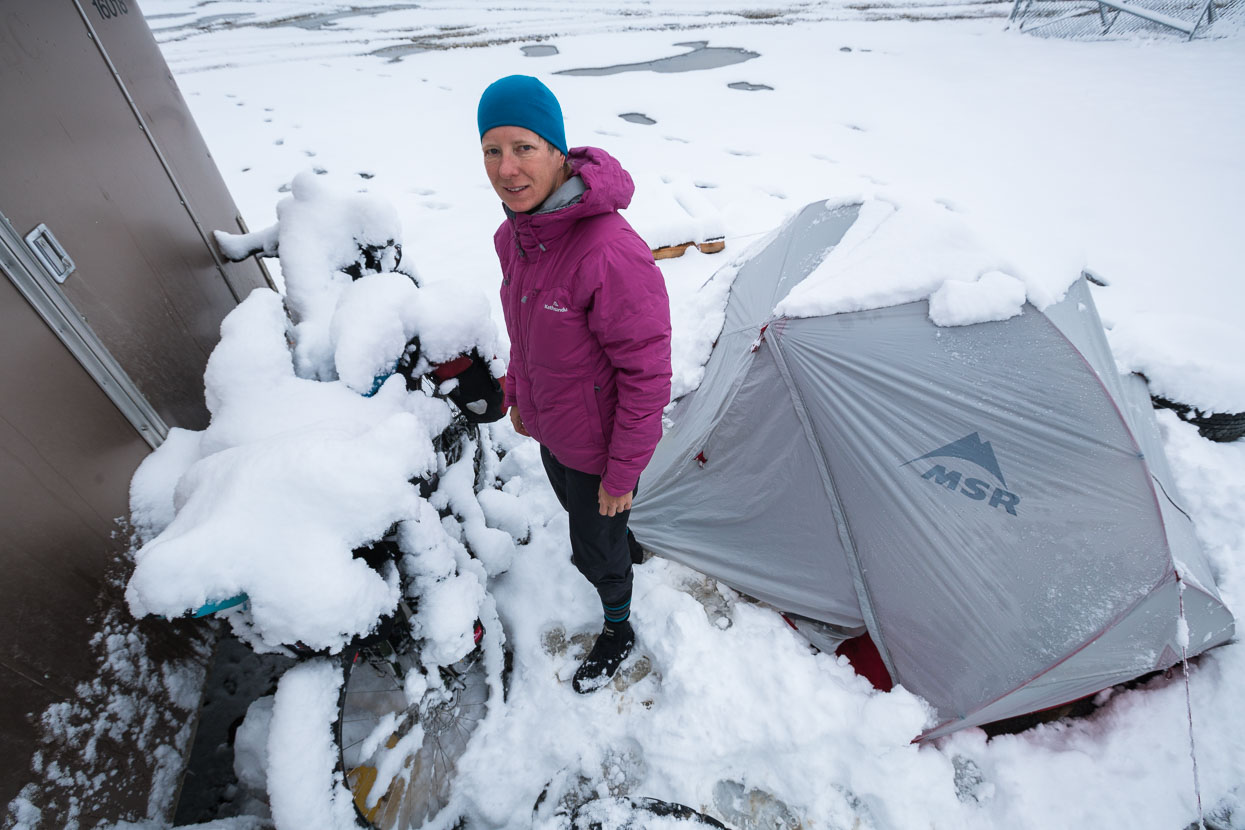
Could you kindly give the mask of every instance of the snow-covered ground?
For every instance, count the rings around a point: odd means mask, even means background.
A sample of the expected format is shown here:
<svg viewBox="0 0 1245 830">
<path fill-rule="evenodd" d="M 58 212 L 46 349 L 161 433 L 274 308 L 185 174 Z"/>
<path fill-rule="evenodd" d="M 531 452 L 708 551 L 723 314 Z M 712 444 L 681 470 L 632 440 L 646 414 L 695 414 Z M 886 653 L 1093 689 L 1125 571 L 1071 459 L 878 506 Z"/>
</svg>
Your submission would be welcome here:
<svg viewBox="0 0 1245 830">
<path fill-rule="evenodd" d="M 698 290 L 714 272 L 811 200 L 857 198 L 954 216 L 956 230 L 990 255 L 971 259 L 976 273 L 1003 272 L 1039 306 L 1053 300 L 1085 268 L 1106 283 L 1094 293 L 1123 369 L 1145 371 L 1157 388 L 1178 399 L 1224 411 L 1245 411 L 1245 276 L 1238 233 L 1245 211 L 1244 43 L 1231 14 L 1206 38 L 1189 43 L 1158 30 L 1102 41 L 1043 38 L 1003 31 L 1008 4 L 864 6 L 805 2 L 759 9 L 743 2 L 614 0 L 611 4 L 294 2 L 147 0 L 144 11 L 250 228 L 272 225 L 275 205 L 296 175 L 311 168 L 326 188 L 384 196 L 397 207 L 408 262 L 453 315 L 455 293 L 480 292 L 501 327 L 491 235 L 503 215 L 481 165 L 473 115 L 480 91 L 498 76 L 519 72 L 541 76 L 562 101 L 569 143 L 600 145 L 624 162 L 640 188 L 628 218 L 653 245 L 725 235 L 727 252 L 661 261 L 673 302 L 676 391 L 694 387 L 713 331 L 713 298 Z M 1179 676 L 1113 695 L 1095 715 L 991 739 L 971 729 L 923 747 L 910 744 L 928 715 L 921 701 L 902 691 L 880 695 L 833 656 L 813 654 L 771 610 L 745 602 L 680 566 L 654 559 L 637 570 L 633 621 L 652 672 L 623 691 L 576 696 L 564 681 L 575 663 L 564 639 L 599 627 L 599 602 L 568 561 L 566 526 L 530 442 L 513 442 L 506 491 L 520 500 L 532 539 L 489 584 L 515 655 L 509 701 L 501 718 L 486 725 L 461 765 L 458 792 L 476 827 L 530 827 L 534 802 L 548 783 L 587 777 L 605 791 L 657 797 L 711 810 L 737 828 L 752 827 L 732 808 L 769 799 L 783 827 L 872 828 L 1183 828 L 1197 817 L 1184 688 Z M 1159 413 L 1169 456 L 1230 608 L 1245 606 L 1245 443 L 1213 445 L 1169 413 Z M 1245 828 L 1245 720 L 1237 692 L 1245 683 L 1245 649 L 1235 642 L 1198 660 L 1191 685 L 1202 802 L 1226 826 Z M 741 62 L 687 72 L 631 71 L 590 76 L 557 72 L 661 59 L 688 52 L 694 40 L 756 53 Z M 555 46 L 558 53 L 528 57 L 522 46 Z"/>
</svg>

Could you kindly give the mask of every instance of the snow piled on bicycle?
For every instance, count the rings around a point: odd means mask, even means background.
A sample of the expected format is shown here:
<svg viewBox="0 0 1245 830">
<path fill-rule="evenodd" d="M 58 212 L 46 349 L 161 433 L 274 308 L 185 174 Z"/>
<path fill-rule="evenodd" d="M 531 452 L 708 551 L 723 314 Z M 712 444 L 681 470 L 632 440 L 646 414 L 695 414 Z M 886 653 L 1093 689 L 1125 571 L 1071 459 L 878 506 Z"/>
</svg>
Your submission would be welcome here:
<svg viewBox="0 0 1245 830">
<path fill-rule="evenodd" d="M 421 630 L 441 660 L 458 659 L 470 649 L 474 611 L 484 590 L 474 573 L 454 573 L 452 549 L 465 536 L 489 571 L 504 570 L 514 549 L 511 535 L 488 526 L 475 496 L 472 469 L 438 470 L 433 441 L 449 427 L 456 410 L 432 388 L 410 391 L 395 366 L 413 336 L 419 336 L 421 369 L 465 353 L 495 354 L 498 337 L 483 297 L 443 286 L 421 288 L 415 273 L 399 271 L 401 236 L 392 208 L 373 196 L 336 197 L 306 173 L 294 180 L 293 194 L 278 206 L 278 225 L 254 235 L 278 240 L 286 295 L 257 289 L 226 318 L 204 378 L 211 423 L 204 431 L 173 429 L 167 442 L 141 465 L 131 485 L 132 516 L 141 544 L 126 595 L 134 615 L 176 616 L 245 593 L 249 603 L 227 615 L 237 631 L 260 650 L 293 643 L 335 653 L 394 611 L 403 590 L 394 571 L 378 572 L 351 552 L 379 539 L 397 524 L 401 548 L 420 554 Z M 430 503 L 411 481 L 441 476 Z M 452 527 L 440 521 L 436 510 L 448 506 L 463 518 Z"/>
</svg>

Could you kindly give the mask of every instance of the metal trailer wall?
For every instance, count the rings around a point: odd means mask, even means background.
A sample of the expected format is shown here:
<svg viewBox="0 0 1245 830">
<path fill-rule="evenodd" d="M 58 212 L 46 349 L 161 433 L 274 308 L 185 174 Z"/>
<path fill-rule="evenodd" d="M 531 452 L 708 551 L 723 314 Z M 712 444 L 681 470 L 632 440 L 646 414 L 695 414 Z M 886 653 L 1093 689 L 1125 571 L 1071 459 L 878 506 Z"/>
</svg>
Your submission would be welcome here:
<svg viewBox="0 0 1245 830">
<path fill-rule="evenodd" d="M 208 237 L 212 229 L 245 230 L 235 207 L 135 0 L 5 0 L 0 6 L 0 298 L 0 649 L 0 812 L 21 790 L 44 810 L 42 826 L 62 827 L 72 808 L 87 827 L 99 820 L 141 817 L 173 806 L 147 804 L 154 764 L 150 751 L 119 741 L 103 742 L 94 764 L 113 771 L 103 799 L 79 790 L 75 807 L 30 765 L 36 751 L 73 778 L 91 755 L 51 743 L 39 718 L 53 704 L 70 702 L 80 720 L 91 716 L 81 708 L 108 702 L 81 692 L 99 678 L 101 641 L 91 642 L 105 617 L 135 633 L 156 663 L 196 655 L 163 624 L 133 624 L 105 572 L 127 545 L 115 521 L 128 512 L 128 479 L 168 426 L 205 427 L 202 374 L 225 314 L 267 277 L 257 263 L 224 264 Z M 76 266 L 62 284 L 51 277 L 22 239 L 42 224 L 50 228 Z M 168 714 L 168 700 L 146 701 Z"/>
</svg>

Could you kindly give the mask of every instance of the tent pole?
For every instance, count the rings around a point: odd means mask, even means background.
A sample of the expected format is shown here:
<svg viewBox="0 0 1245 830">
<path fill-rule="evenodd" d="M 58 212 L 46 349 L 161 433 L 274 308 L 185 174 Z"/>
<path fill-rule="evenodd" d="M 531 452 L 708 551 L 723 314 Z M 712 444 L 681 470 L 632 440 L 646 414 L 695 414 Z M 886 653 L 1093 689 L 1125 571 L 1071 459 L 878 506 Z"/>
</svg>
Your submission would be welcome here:
<svg viewBox="0 0 1245 830">
<path fill-rule="evenodd" d="M 791 374 L 780 345 L 787 318 L 777 318 L 764 325 L 754 346 L 755 352 L 764 342 L 787 389 L 797 416 L 811 448 L 831 509 L 840 540 L 846 554 L 863 620 L 887 671 L 896 686 L 902 682 L 886 644 L 881 635 L 881 631 L 861 566 L 858 552 L 846 519 L 846 513 L 829 467 L 826 450 L 822 446 L 812 425 L 805 402 Z M 772 336 L 767 339 L 761 335 L 772 326 Z"/>
</svg>

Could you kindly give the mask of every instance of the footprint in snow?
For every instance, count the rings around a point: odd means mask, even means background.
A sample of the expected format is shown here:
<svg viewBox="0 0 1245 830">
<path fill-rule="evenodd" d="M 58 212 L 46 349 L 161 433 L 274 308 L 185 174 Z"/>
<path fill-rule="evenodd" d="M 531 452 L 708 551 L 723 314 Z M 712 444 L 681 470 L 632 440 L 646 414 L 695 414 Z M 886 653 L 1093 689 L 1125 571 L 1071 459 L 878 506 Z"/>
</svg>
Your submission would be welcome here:
<svg viewBox="0 0 1245 830">
<path fill-rule="evenodd" d="M 723 588 L 718 581 L 706 576 L 688 576 L 677 584 L 678 588 L 689 595 L 701 605 L 710 624 L 720 630 L 725 630 L 733 626 L 733 592 Z"/>
</svg>

